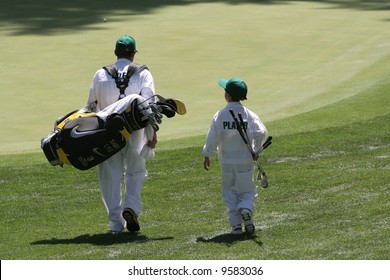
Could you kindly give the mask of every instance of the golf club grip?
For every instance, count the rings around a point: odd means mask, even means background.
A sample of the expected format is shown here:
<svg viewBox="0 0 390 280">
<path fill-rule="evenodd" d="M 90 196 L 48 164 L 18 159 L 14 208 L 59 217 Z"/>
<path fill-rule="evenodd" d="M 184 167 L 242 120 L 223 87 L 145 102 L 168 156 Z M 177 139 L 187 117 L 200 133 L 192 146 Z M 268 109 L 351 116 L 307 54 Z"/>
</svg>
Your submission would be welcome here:
<svg viewBox="0 0 390 280">
<path fill-rule="evenodd" d="M 251 142 L 248 136 L 247 131 L 244 120 L 243 119 L 241 114 L 239 112 L 238 116 L 240 120 L 240 124 L 242 129 L 243 129 L 246 139 L 246 140 L 249 144 Z"/>
<path fill-rule="evenodd" d="M 253 158 L 255 155 L 255 153 L 252 148 L 250 142 L 249 144 L 249 139 L 247 139 L 247 137 L 246 132 L 244 135 L 244 133 L 233 111 L 234 110 L 229 110 L 230 113 L 233 118 L 234 121 L 236 125 L 238 131 L 243 141 L 246 145 L 248 149 L 252 156 Z"/>
<path fill-rule="evenodd" d="M 272 144 L 272 142 L 268 141 L 270 142 L 265 142 L 262 147 L 262 150 L 266 149 L 266 148 Z"/>
<path fill-rule="evenodd" d="M 229 110 L 230 114 L 231 114 L 236 125 L 238 131 L 241 137 L 245 144 L 248 144 L 248 141 L 247 141 L 240 125 L 237 118 L 236 117 L 233 111 L 234 110 Z"/>
<path fill-rule="evenodd" d="M 271 142 L 272 138 L 272 136 L 269 136 L 264 143 L 263 146 L 267 144 L 269 142 Z"/>
<path fill-rule="evenodd" d="M 238 117 L 239 117 L 241 126 L 244 131 L 247 137 L 247 132 L 244 121 L 241 114 L 239 112 Z"/>
<path fill-rule="evenodd" d="M 271 135 L 270 137 L 268 137 L 266 141 L 263 144 L 256 152 L 257 156 L 259 154 L 270 145 L 273 143 L 271 142 L 272 138 Z"/>
</svg>

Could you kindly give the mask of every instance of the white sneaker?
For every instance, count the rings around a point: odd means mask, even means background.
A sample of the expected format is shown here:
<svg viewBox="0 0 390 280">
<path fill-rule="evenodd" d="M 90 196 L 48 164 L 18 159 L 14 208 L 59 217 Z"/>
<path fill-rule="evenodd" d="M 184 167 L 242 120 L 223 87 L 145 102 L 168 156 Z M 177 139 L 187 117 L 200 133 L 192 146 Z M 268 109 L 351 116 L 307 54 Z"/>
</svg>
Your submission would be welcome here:
<svg viewBox="0 0 390 280">
<path fill-rule="evenodd" d="M 237 225 L 233 227 L 232 226 L 231 234 L 235 235 L 239 235 L 242 234 L 242 229 L 241 225 Z"/>
<path fill-rule="evenodd" d="M 248 233 L 253 234 L 255 231 L 255 227 L 253 223 L 252 214 L 252 213 L 249 209 L 244 208 L 241 212 L 241 217 L 244 223 L 245 231 Z"/>
</svg>

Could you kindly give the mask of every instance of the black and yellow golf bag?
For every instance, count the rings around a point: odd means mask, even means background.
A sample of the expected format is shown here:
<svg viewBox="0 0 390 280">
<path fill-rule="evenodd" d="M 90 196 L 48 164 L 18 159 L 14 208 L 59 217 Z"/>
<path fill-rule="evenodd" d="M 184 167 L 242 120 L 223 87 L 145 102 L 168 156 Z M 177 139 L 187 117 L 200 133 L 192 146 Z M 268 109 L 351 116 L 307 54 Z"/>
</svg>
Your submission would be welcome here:
<svg viewBox="0 0 390 280">
<path fill-rule="evenodd" d="M 149 125 L 157 132 L 163 114 L 169 118 L 173 117 L 176 113 L 185 115 L 186 111 L 184 104 L 177 100 L 170 99 L 166 99 L 158 95 L 159 101 L 154 104 L 150 104 L 142 97 L 138 95 L 129 95 L 124 98 L 119 100 L 103 110 L 97 113 L 91 112 L 86 107 L 80 110 L 73 111 L 66 115 L 57 119 L 55 122 L 53 131 L 45 137 L 41 139 L 41 147 L 47 159 L 53 166 L 67 164 L 71 165 L 80 170 L 87 170 L 97 165 L 106 160 L 124 148 L 133 131 L 144 128 Z"/>
</svg>

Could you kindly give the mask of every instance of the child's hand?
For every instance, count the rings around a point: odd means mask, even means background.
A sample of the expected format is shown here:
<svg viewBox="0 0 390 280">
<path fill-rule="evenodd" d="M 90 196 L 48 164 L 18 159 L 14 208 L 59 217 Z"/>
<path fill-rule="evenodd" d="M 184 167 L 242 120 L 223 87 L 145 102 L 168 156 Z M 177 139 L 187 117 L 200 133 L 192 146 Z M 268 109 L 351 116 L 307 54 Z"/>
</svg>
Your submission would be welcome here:
<svg viewBox="0 0 390 280">
<path fill-rule="evenodd" d="M 210 158 L 205 156 L 204 161 L 204 169 L 208 171 L 209 171 L 210 163 Z"/>
</svg>

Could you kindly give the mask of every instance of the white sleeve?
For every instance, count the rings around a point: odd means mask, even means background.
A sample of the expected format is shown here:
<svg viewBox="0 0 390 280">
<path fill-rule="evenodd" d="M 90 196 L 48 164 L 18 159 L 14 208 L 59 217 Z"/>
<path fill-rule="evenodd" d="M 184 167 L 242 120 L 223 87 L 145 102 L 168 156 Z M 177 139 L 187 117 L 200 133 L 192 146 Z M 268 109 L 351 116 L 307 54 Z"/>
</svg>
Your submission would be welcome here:
<svg viewBox="0 0 390 280">
<path fill-rule="evenodd" d="M 258 116 L 257 116 L 254 118 L 252 130 L 253 132 L 253 140 L 254 150 L 256 151 L 262 146 L 266 139 L 268 135 L 268 132 L 264 124 L 263 124 Z"/>
<path fill-rule="evenodd" d="M 92 112 L 96 112 L 100 111 L 100 108 L 98 104 L 97 103 L 97 99 L 95 85 L 96 87 L 98 76 L 96 71 L 90 86 L 89 95 L 87 101 L 87 106 L 88 106 L 94 111 Z"/>
<path fill-rule="evenodd" d="M 149 70 L 145 69 L 141 71 L 140 76 L 141 87 L 141 91 L 140 95 L 147 99 L 149 103 L 155 103 L 155 96 L 154 98 L 155 93 L 155 89 L 154 80 L 152 75 Z"/>
<path fill-rule="evenodd" d="M 203 148 L 203 155 L 206 156 L 211 157 L 212 155 L 216 150 L 218 146 L 218 133 L 216 125 L 216 117 L 215 115 L 210 125 L 208 133 L 206 138 L 206 142 Z"/>
</svg>

